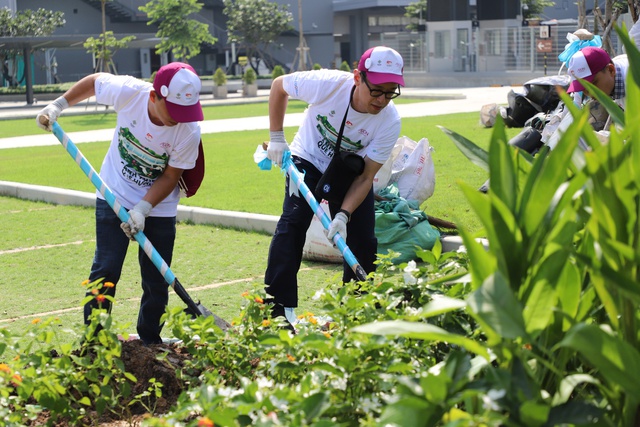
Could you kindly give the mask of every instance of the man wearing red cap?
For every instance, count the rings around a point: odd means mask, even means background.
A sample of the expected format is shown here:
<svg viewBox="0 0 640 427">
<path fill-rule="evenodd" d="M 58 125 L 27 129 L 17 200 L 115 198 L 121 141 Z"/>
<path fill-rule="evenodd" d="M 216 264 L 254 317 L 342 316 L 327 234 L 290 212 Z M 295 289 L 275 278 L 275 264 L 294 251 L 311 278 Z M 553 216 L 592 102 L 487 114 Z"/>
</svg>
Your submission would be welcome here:
<svg viewBox="0 0 640 427">
<path fill-rule="evenodd" d="M 198 122 L 204 119 L 199 97 L 202 82 L 189 64 L 174 62 L 160 68 L 152 84 L 130 76 L 119 76 L 106 73 L 96 73 L 85 77 L 72 86 L 67 92 L 40 111 L 36 118 L 37 125 L 48 132 L 64 109 L 94 96 L 99 104 L 112 105 L 117 114 L 117 123 L 110 146 L 100 169 L 101 178 L 123 206 L 129 210 L 130 220 L 123 224 L 98 191 L 96 203 L 96 249 L 89 278 L 91 282 L 102 279 L 115 285 L 119 280 L 129 241 L 138 232 L 142 230 L 167 263 L 171 263 L 176 230 L 177 207 L 180 196 L 178 183 L 183 171 L 195 167 L 200 139 L 200 128 Z M 168 284 L 140 247 L 138 258 L 140 266 L 143 292 L 136 331 L 145 344 L 161 343 L 161 319 L 168 301 Z M 93 308 L 99 307 L 93 298 L 84 308 L 84 320 L 88 325 Z M 101 289 L 105 294 L 115 296 L 115 287 Z M 105 299 L 101 307 L 111 310 L 110 300 Z"/>
<path fill-rule="evenodd" d="M 357 68 L 353 73 L 326 69 L 293 73 L 276 78 L 272 84 L 269 100 L 270 138 L 267 158 L 281 167 L 285 151 L 290 151 L 294 164 L 304 175 L 304 181 L 310 189 L 314 189 L 334 156 L 337 142 L 341 133 L 340 150 L 356 154 L 363 159 L 364 171 L 351 182 L 343 184 L 348 188 L 343 200 L 328 203 L 332 218 L 327 237 L 331 242 L 336 232 L 341 235 L 366 272 L 373 272 L 377 248 L 375 232 L 374 199 L 372 185 L 375 175 L 389 157 L 399 135 L 401 126 L 400 117 L 391 99 L 400 95 L 400 86 L 404 86 L 402 57 L 394 49 L 378 46 L 367 50 L 361 57 Z M 290 323 L 295 324 L 293 308 L 298 306 L 297 275 L 301 261 L 306 234 L 313 216 L 312 210 L 300 195 L 289 191 L 291 183 L 287 183 L 284 196 L 283 210 L 270 246 L 268 264 L 265 275 L 266 292 L 273 296 L 273 317 L 284 315 Z M 290 145 L 286 141 L 282 126 L 289 97 L 302 100 L 309 104 L 302 124 Z M 343 272 L 344 283 L 356 277 L 345 261 Z"/>
<path fill-rule="evenodd" d="M 593 84 L 606 94 L 611 96 L 615 100 L 623 107 L 625 102 L 625 85 L 626 77 L 629 66 L 628 58 L 626 54 L 617 56 L 612 60 L 609 55 L 604 49 L 597 47 L 585 47 L 573 55 L 569 61 L 568 66 L 568 73 L 573 78 L 566 93 L 571 93 L 584 91 L 588 96 L 588 92 L 582 84 L 579 79 L 585 80 Z"/>
</svg>

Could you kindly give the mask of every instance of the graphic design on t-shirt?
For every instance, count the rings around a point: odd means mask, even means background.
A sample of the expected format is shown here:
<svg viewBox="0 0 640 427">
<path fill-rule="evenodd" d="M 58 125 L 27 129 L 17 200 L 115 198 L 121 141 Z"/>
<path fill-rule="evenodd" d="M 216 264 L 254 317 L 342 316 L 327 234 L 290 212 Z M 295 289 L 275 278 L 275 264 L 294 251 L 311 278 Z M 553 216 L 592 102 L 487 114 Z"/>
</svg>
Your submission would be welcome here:
<svg viewBox="0 0 640 427">
<path fill-rule="evenodd" d="M 128 128 L 121 127 L 118 136 L 118 149 L 123 162 L 123 174 L 127 179 L 143 186 L 150 186 L 153 182 L 163 171 L 168 161 L 168 154 L 159 154 L 141 144 L 129 130 Z"/>
<path fill-rule="evenodd" d="M 318 123 L 316 127 L 323 138 L 322 140 L 318 141 L 318 147 L 326 154 L 331 157 L 335 148 L 339 132 L 330 124 L 326 116 L 319 115 L 315 116 Z M 341 150 L 344 150 L 354 152 L 358 151 L 363 148 L 361 140 L 353 141 L 344 135 L 343 134 L 341 145 Z"/>
</svg>

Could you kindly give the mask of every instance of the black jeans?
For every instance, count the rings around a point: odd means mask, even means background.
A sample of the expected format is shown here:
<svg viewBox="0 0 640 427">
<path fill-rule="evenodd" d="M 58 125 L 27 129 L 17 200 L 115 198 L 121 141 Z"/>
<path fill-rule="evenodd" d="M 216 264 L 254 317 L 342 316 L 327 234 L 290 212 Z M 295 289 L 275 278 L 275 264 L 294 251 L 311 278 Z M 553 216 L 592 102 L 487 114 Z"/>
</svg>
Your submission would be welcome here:
<svg viewBox="0 0 640 427">
<path fill-rule="evenodd" d="M 298 195 L 289 196 L 289 179 L 287 179 L 283 207 L 283 212 L 277 224 L 275 233 L 272 239 L 269 251 L 268 264 L 265 274 L 266 292 L 274 297 L 274 301 L 288 307 L 298 307 L 298 289 L 297 276 L 300 266 L 307 232 L 314 214 L 306 201 Z M 374 271 L 377 249 L 377 239 L 375 235 L 375 218 L 373 189 L 371 189 L 362 204 L 352 213 L 351 220 L 347 226 L 347 245 L 367 273 Z M 293 156 L 294 163 L 300 172 L 304 173 L 304 181 L 311 191 L 313 191 L 322 174 L 316 167 L 306 160 Z M 349 264 L 343 261 L 343 282 L 357 279 Z M 339 209 L 339 205 L 329 204 L 332 218 Z"/>
<path fill-rule="evenodd" d="M 106 282 L 118 283 L 130 241 L 120 227 L 121 221 L 105 200 L 96 199 L 96 249 L 89 278 L 91 282 L 101 278 Z M 141 274 L 141 282 L 143 291 L 137 325 L 137 331 L 140 337 L 146 344 L 161 343 L 160 333 L 163 325 L 159 322 L 168 302 L 168 285 L 162 275 L 142 249 L 138 248 L 138 258 Z M 176 232 L 176 217 L 148 217 L 145 222 L 144 234 L 169 266 L 171 262 Z M 84 306 L 84 316 L 85 324 L 89 323 L 89 317 L 93 309 L 99 306 L 94 298 Z M 104 288 L 100 291 L 115 297 L 116 287 L 111 288 Z M 110 312 L 112 306 L 106 299 L 101 306 Z"/>
</svg>

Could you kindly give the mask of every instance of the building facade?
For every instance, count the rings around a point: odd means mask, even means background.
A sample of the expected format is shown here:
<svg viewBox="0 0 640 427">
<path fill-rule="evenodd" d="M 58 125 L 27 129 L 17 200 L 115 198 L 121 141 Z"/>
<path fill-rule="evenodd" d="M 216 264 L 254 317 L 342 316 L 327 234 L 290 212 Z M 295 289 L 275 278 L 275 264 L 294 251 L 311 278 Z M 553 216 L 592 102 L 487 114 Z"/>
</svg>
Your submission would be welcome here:
<svg viewBox="0 0 640 427">
<path fill-rule="evenodd" d="M 555 73 L 559 64 L 557 57 L 566 44 L 566 33 L 576 31 L 577 22 L 563 25 L 551 25 L 545 29 L 538 26 L 523 26 L 523 4 L 518 0 L 429 0 L 427 12 L 418 23 L 418 31 L 407 30 L 411 20 L 405 16 L 405 9 L 412 0 L 274 0 L 292 13 L 292 28 L 264 50 L 265 55 L 273 64 L 282 64 L 287 70 L 308 69 L 314 64 L 329 68 L 337 68 L 344 61 L 353 66 L 362 52 L 371 46 L 382 44 L 392 47 L 403 55 L 407 74 L 418 79 L 425 74 L 454 75 L 458 73 L 481 73 L 510 72 Z M 51 43 L 34 45 L 34 84 L 42 84 L 57 81 L 74 81 L 95 70 L 95 59 L 81 45 L 89 37 L 98 37 L 102 30 L 101 0 L 0 0 L 0 6 L 19 10 L 44 8 L 63 12 L 67 23 L 55 32 Z M 145 78 L 173 57 L 156 55 L 154 46 L 159 42 L 154 36 L 157 30 L 139 9 L 148 0 L 115 0 L 106 3 L 106 29 L 120 36 L 135 35 L 136 39 L 128 48 L 117 51 L 112 65 L 116 72 Z M 242 47 L 228 43 L 222 0 L 200 0 L 204 7 L 195 18 L 209 25 L 210 31 L 218 40 L 214 45 L 203 45 L 201 54 L 188 61 L 202 75 L 212 74 L 219 65 L 232 73 L 242 72 L 236 61 L 243 55 Z M 577 18 L 577 7 L 573 1 L 557 0 L 555 6 L 545 8 L 542 20 L 564 20 Z"/>
</svg>

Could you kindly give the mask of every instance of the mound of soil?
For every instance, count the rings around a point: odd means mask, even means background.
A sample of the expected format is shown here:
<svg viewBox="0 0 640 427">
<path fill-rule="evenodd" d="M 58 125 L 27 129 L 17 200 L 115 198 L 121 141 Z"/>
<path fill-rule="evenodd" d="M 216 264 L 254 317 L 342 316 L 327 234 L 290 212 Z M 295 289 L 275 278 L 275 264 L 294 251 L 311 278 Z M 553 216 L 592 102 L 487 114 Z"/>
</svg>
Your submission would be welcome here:
<svg viewBox="0 0 640 427">
<path fill-rule="evenodd" d="M 132 389 L 131 396 L 138 396 L 148 390 L 151 385 L 150 381 L 153 377 L 157 382 L 162 384 L 162 397 L 156 398 L 154 394 L 143 398 L 145 405 L 139 403 L 129 406 L 130 398 L 120 402 L 119 408 L 129 408 L 129 414 L 125 411 L 120 414 L 108 412 L 99 417 L 95 411 L 91 412 L 87 417 L 85 425 L 99 425 L 103 427 L 110 427 L 138 425 L 144 414 L 149 413 L 145 407 L 154 409 L 153 415 L 165 414 L 175 403 L 186 385 L 178 377 L 178 371 L 185 371 L 185 362 L 192 357 L 180 344 L 161 344 L 145 346 L 141 340 L 122 341 L 122 351 L 121 358 L 124 364 L 126 372 L 131 373 L 137 380 Z M 32 426 L 45 425 L 50 419 L 48 412 L 42 412 L 38 418 L 28 425 Z M 58 421 L 52 424 L 56 427 L 67 427 L 79 425 L 63 421 Z M 198 373 L 193 373 L 196 377 Z"/>
</svg>

